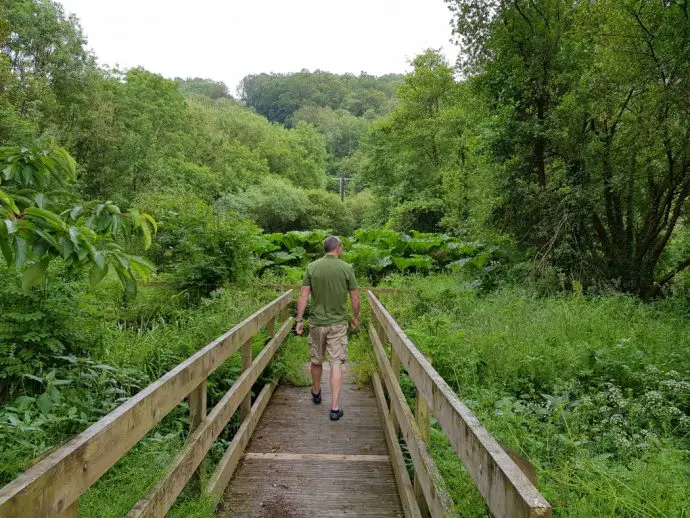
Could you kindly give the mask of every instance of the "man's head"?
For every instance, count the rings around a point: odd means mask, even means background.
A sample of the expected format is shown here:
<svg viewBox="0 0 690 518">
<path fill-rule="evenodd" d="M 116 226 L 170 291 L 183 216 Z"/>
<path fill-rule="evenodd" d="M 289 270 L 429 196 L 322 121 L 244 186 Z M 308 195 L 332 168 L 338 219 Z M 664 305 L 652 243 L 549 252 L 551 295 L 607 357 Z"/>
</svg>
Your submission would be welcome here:
<svg viewBox="0 0 690 518">
<path fill-rule="evenodd" d="M 343 256 L 344 248 L 342 242 L 339 237 L 335 236 L 330 236 L 324 239 L 324 252 L 328 255 L 333 255 L 337 257 Z"/>
</svg>

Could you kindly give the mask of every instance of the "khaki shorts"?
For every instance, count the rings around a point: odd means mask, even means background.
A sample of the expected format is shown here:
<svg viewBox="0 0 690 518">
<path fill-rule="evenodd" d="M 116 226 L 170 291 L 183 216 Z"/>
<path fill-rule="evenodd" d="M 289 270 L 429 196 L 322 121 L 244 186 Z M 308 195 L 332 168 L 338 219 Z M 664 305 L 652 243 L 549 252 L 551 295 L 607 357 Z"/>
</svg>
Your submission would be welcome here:
<svg viewBox="0 0 690 518">
<path fill-rule="evenodd" d="M 347 331 L 348 327 L 346 323 L 341 325 L 315 326 L 311 326 L 308 338 L 310 358 L 311 363 L 318 365 L 322 364 L 324 358 L 324 354 L 327 350 L 330 364 L 344 364 L 347 359 L 347 344 L 348 344 Z"/>
</svg>

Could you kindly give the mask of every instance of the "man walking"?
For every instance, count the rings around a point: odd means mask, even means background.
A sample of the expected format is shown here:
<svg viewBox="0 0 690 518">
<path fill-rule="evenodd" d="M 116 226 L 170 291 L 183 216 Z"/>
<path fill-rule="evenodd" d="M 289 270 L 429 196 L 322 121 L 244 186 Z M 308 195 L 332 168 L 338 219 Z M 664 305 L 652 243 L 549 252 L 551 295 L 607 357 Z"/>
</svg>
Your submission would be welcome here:
<svg viewBox="0 0 690 518">
<path fill-rule="evenodd" d="M 321 381 L 324 352 L 328 352 L 330 367 L 330 382 L 332 397 L 330 419 L 336 421 L 344 415 L 338 403 L 343 380 L 342 366 L 347 361 L 347 331 L 348 327 L 347 308 L 347 294 L 350 293 L 353 311 L 352 328 L 359 328 L 360 298 L 354 273 L 352 267 L 340 259 L 344 251 L 343 244 L 337 236 L 329 236 L 324 241 L 325 256 L 309 264 L 306 270 L 303 284 L 297 304 L 296 333 L 301 336 L 304 328 L 302 318 L 310 296 L 312 297 L 312 306 L 310 317 L 309 347 L 313 385 L 312 392 L 313 403 L 321 403 Z"/>
</svg>

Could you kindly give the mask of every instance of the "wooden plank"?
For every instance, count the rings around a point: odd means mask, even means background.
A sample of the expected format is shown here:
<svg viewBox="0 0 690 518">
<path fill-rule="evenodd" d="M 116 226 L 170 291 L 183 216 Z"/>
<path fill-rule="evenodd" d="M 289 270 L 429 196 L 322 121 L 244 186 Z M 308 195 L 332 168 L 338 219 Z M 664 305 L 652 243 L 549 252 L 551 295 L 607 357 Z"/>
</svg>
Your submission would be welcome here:
<svg viewBox="0 0 690 518">
<path fill-rule="evenodd" d="M 445 484 L 430 454 L 400 386 L 387 359 L 386 354 L 373 326 L 369 324 L 369 331 L 370 337 L 377 360 L 380 373 L 391 402 L 395 408 L 395 414 L 399 421 L 400 427 L 414 465 L 425 498 L 432 517 L 457 516 L 454 511 L 453 502 L 444 489 Z"/>
<path fill-rule="evenodd" d="M 67 509 L 81 494 L 97 480 L 201 382 L 263 325 L 291 302 L 291 292 L 287 292 L 262 308 L 196 353 L 83 432 L 78 435 L 0 490 L 0 518 L 52 516 Z"/>
<path fill-rule="evenodd" d="M 251 338 L 241 346 L 241 372 L 243 372 L 250 368 L 252 361 L 252 340 Z M 242 402 L 240 409 L 240 421 L 243 422 L 249 414 L 251 410 L 251 393 L 249 393 Z"/>
<path fill-rule="evenodd" d="M 240 464 L 216 513 L 219 518 L 398 518 L 403 515 L 393 474 L 389 462 L 316 462 L 309 460 L 275 461 L 244 459 Z"/>
<path fill-rule="evenodd" d="M 140 500 L 127 516 L 131 518 L 161 516 L 166 514 L 191 477 L 194 471 L 225 427 L 254 383 L 266 367 L 292 327 L 292 319 L 288 319 L 279 331 L 255 359 L 250 369 L 243 372 L 230 389 L 217 404 L 187 442 L 182 451 L 172 463 L 166 475 L 144 499 Z"/>
<path fill-rule="evenodd" d="M 245 454 L 245 459 L 260 460 L 301 460 L 324 461 L 343 461 L 347 462 L 351 461 L 358 462 L 390 462 L 390 457 L 386 455 L 331 454 L 327 453 L 262 453 L 250 452 Z"/>
<path fill-rule="evenodd" d="M 481 424 L 410 340 L 372 292 L 368 292 L 369 305 L 401 361 L 450 441 L 488 506 L 495 517 L 551 517 L 551 506 L 515 463 Z"/>
<path fill-rule="evenodd" d="M 207 488 L 207 493 L 211 495 L 213 499 L 217 501 L 221 499 L 227 485 L 232 476 L 243 453 L 253 433 L 255 428 L 265 409 L 272 395 L 276 385 L 273 383 L 268 383 L 264 387 L 257 398 L 247 417 L 242 423 L 225 452 L 209 481 Z"/>
<path fill-rule="evenodd" d="M 274 334 L 275 319 L 271 319 L 267 324 L 266 329 L 267 329 L 267 333 L 270 339 Z"/>
<path fill-rule="evenodd" d="M 405 518 L 422 518 L 409 477 L 402 452 L 398 440 L 398 436 L 390 419 L 383 388 L 378 374 L 372 373 L 372 380 L 381 418 L 384 423 L 384 432 L 386 440 L 392 460 L 392 465 Z"/>
<path fill-rule="evenodd" d="M 427 445 L 429 444 L 431 427 L 431 419 L 428 407 L 423 397 L 417 391 L 415 403 L 415 415 L 416 421 L 421 433 L 422 438 Z M 419 504 L 422 515 L 426 517 L 431 515 L 430 514 L 417 473 L 415 473 L 413 483 L 415 495 Z"/>
<path fill-rule="evenodd" d="M 272 453 L 278 452 L 301 453 L 315 453 L 383 455 L 389 454 L 378 413 L 376 399 L 371 386 L 357 386 L 350 364 L 344 364 L 344 380 L 339 400 L 345 414 L 341 420 L 335 422 L 328 420 L 329 409 L 327 404 L 314 405 L 312 401 L 310 387 L 298 387 L 281 385 L 276 389 L 247 449 L 247 452 Z M 330 367 L 327 362 L 323 367 L 322 400 L 329 403 L 331 394 L 328 380 L 330 376 Z"/>
</svg>

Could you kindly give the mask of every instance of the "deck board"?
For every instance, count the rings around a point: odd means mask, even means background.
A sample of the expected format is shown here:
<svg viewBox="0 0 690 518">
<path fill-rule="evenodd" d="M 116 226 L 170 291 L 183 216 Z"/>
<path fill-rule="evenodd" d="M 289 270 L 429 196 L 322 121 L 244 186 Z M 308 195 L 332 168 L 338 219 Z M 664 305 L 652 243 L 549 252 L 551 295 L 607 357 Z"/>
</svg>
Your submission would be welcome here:
<svg viewBox="0 0 690 518">
<path fill-rule="evenodd" d="M 345 413 L 341 421 L 331 422 L 328 418 L 330 391 L 328 384 L 328 369 L 325 365 L 322 390 L 323 402 L 320 406 L 311 403 L 310 388 L 281 386 L 275 392 L 247 448 L 247 453 L 280 455 L 253 455 L 243 458 L 225 493 L 218 513 L 224 517 L 298 518 L 309 517 L 403 517 L 401 506 L 373 390 L 369 387 L 357 387 L 346 370 L 340 405 Z"/>
</svg>

